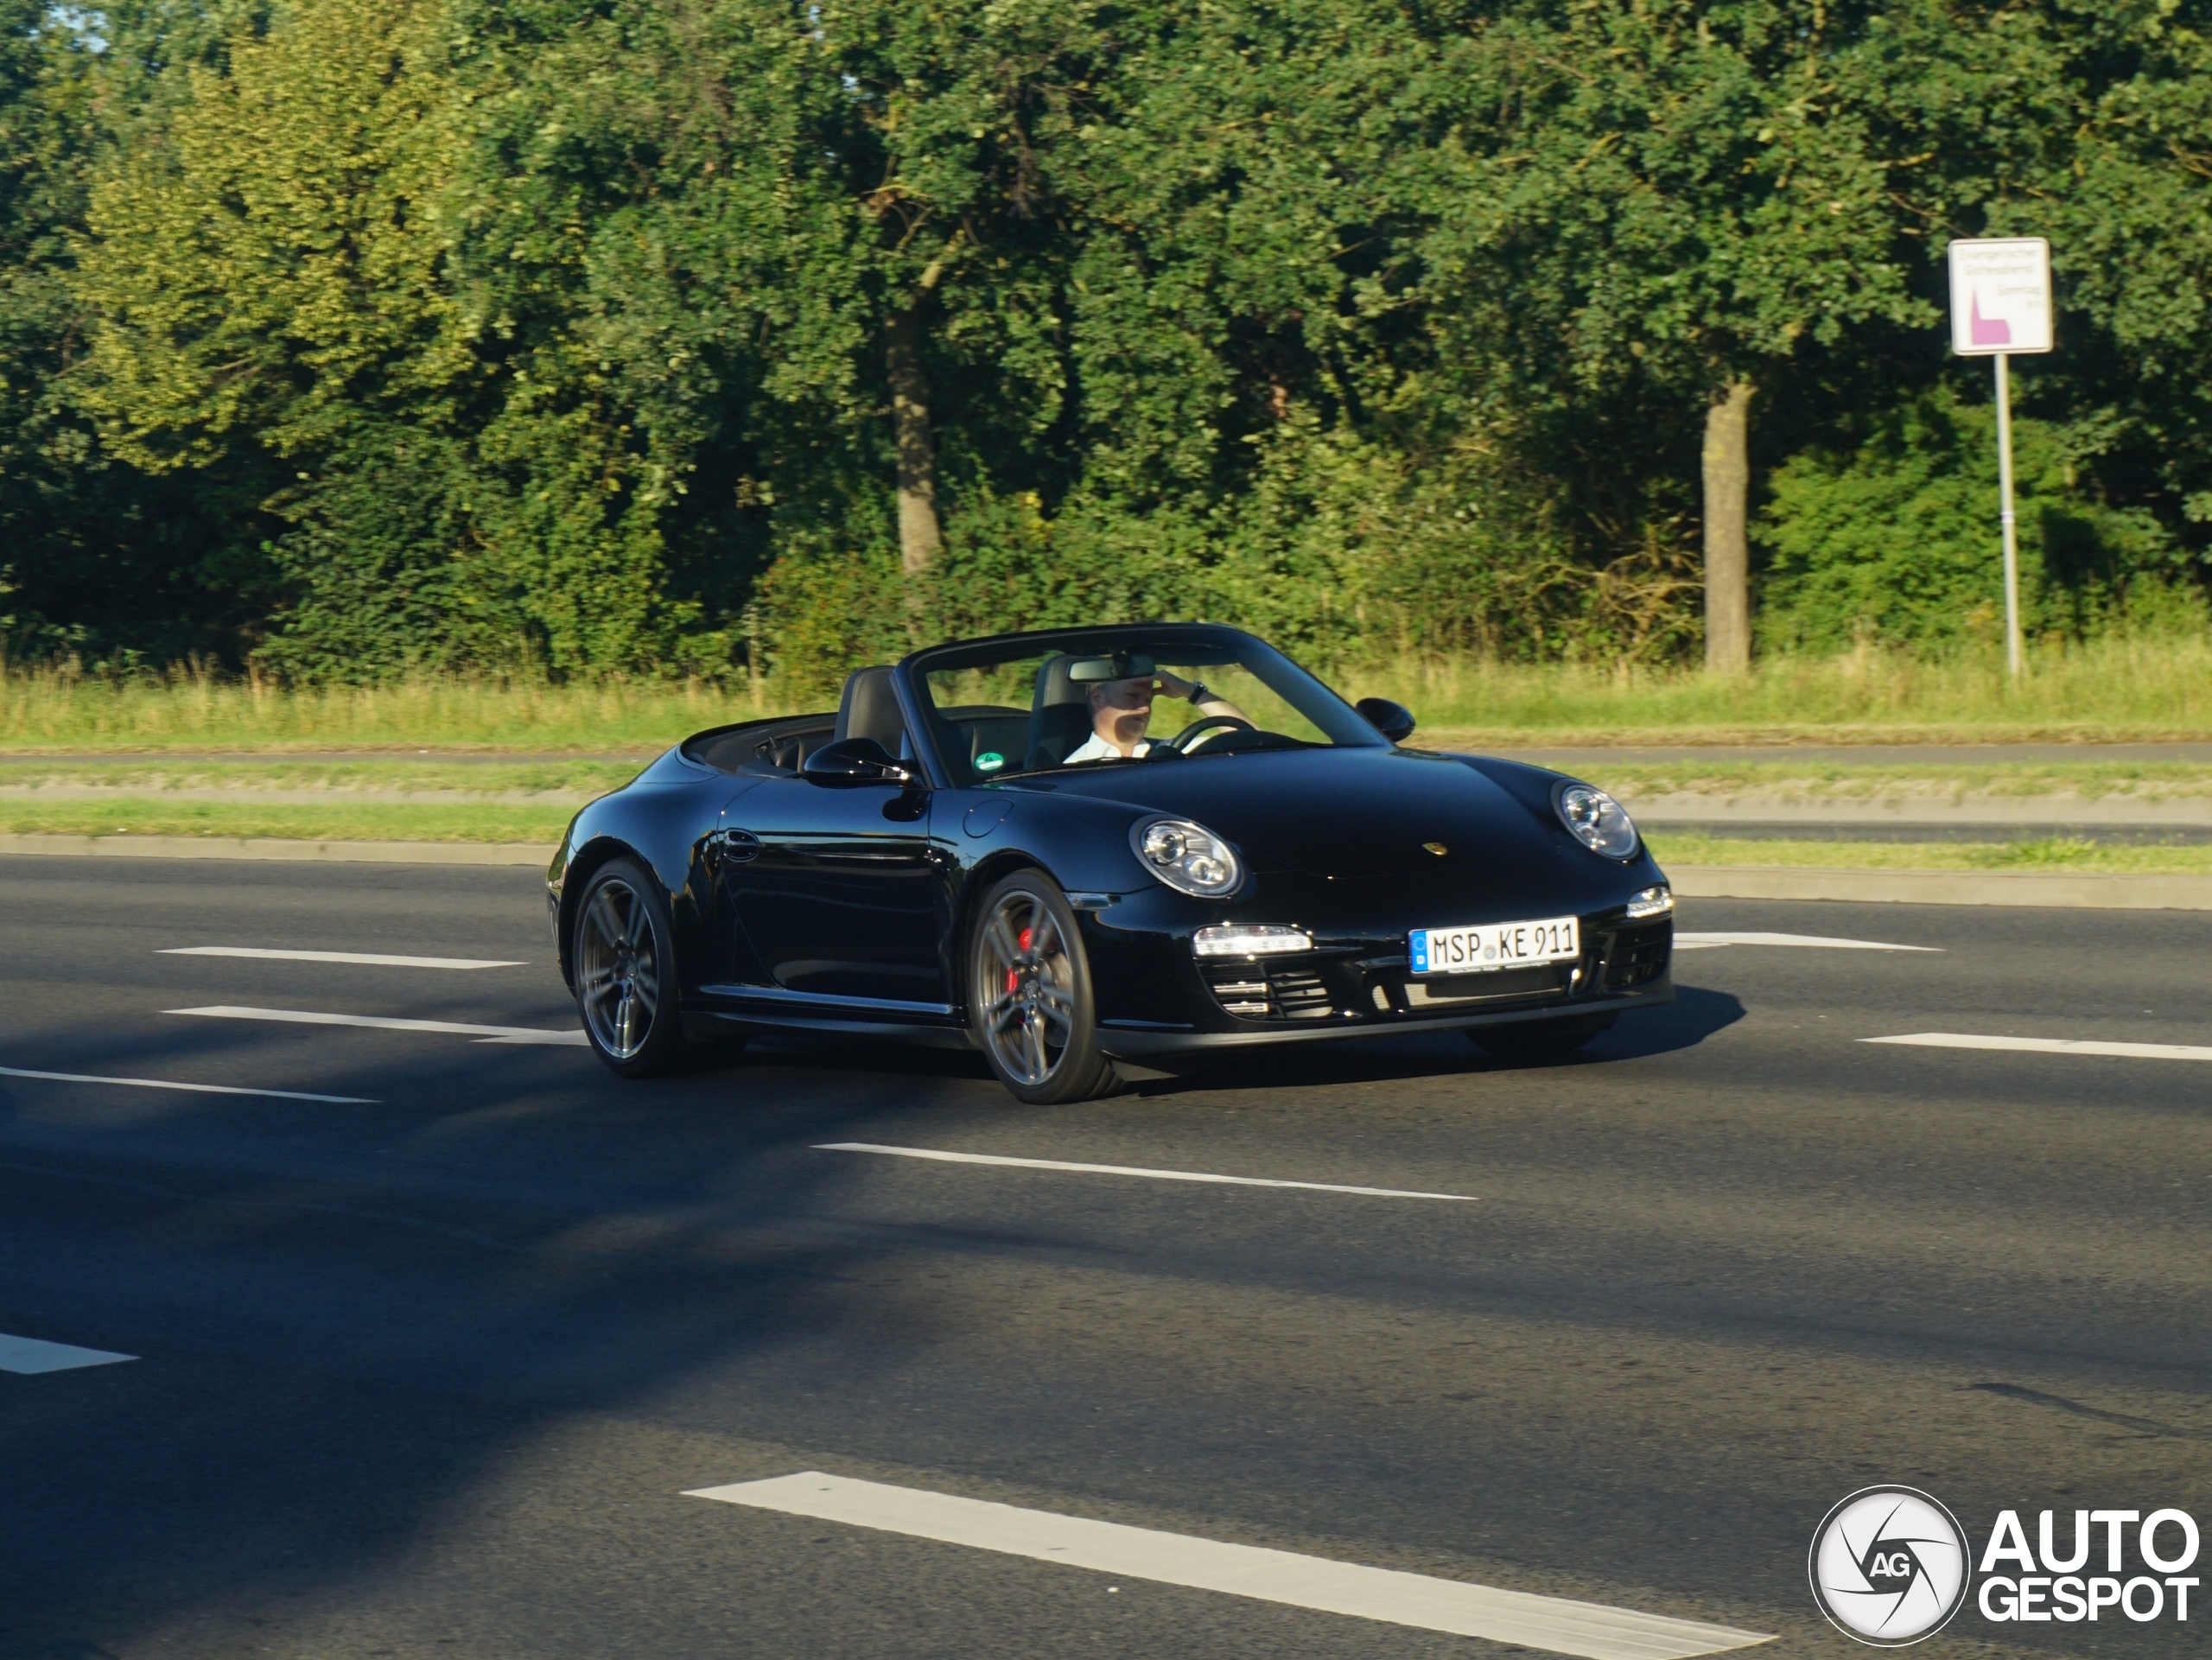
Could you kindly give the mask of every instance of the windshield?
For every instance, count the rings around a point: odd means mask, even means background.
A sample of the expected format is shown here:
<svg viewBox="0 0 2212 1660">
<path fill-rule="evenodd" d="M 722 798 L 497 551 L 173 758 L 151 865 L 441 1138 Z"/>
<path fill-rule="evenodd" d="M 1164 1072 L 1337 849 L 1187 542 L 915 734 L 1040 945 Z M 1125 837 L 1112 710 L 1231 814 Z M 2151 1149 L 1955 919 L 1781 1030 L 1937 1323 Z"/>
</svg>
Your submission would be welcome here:
<svg viewBox="0 0 2212 1660">
<path fill-rule="evenodd" d="M 1382 747 L 1386 741 L 1336 694 L 1274 649 L 1236 630 L 1186 626 L 1096 629 L 946 647 L 919 654 L 912 668 L 927 703 L 937 746 L 957 784 L 1078 767 L 1219 759 L 1259 750 L 1325 747 Z"/>
</svg>

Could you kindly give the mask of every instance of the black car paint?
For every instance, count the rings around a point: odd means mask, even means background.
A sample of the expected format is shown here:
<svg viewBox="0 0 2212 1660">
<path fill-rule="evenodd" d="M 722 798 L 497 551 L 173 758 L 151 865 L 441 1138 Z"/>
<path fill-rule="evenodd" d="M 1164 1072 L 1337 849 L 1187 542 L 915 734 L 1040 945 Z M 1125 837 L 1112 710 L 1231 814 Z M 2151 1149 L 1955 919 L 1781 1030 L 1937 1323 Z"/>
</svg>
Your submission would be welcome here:
<svg viewBox="0 0 2212 1660">
<path fill-rule="evenodd" d="M 1090 961 L 1103 1046 L 1123 1059 L 1228 1045 L 1592 1014 L 1672 998 L 1664 939 L 1656 975 L 1610 996 L 1605 964 L 1580 991 L 1430 1013 L 1369 1006 L 1403 964 L 1410 929 L 1573 914 L 1608 952 L 1629 897 L 1666 879 L 1644 849 L 1625 862 L 1590 852 L 1569 835 L 1551 806 L 1561 775 L 1522 763 L 1389 747 L 1260 750 L 1056 771 L 958 785 L 925 743 L 907 783 L 825 783 L 800 774 L 735 774 L 693 759 L 706 733 L 670 750 L 627 785 L 578 812 L 549 871 L 549 893 L 564 979 L 570 978 L 569 900 L 606 859 L 629 855 L 650 866 L 670 900 L 683 1007 L 692 1023 L 896 1033 L 938 1042 L 965 1040 L 960 962 L 969 905 L 997 876 L 1019 863 L 1041 866 L 1074 898 Z M 1326 1020 L 1246 1019 L 1225 1013 L 1189 946 L 1196 928 L 1223 921 L 1294 925 L 1315 937 L 1311 964 L 1334 1001 Z M 1247 867 L 1241 887 L 1226 900 L 1197 900 L 1166 887 L 1141 866 L 1129 844 L 1130 827 L 1159 814 L 1193 817 L 1232 843 Z M 716 729 L 729 737 L 834 719 L 827 715 Z M 919 695 L 903 663 L 894 684 L 917 730 Z"/>
</svg>

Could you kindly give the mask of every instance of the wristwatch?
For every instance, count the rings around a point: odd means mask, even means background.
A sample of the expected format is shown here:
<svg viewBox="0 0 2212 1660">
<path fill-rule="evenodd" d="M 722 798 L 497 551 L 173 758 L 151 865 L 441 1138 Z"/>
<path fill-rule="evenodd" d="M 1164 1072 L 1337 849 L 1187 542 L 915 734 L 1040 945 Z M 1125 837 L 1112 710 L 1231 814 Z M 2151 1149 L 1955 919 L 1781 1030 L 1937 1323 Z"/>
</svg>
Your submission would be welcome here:
<svg viewBox="0 0 2212 1660">
<path fill-rule="evenodd" d="M 1214 696 L 1208 688 L 1201 682 L 1193 681 L 1185 700 L 1194 706 Z"/>
</svg>

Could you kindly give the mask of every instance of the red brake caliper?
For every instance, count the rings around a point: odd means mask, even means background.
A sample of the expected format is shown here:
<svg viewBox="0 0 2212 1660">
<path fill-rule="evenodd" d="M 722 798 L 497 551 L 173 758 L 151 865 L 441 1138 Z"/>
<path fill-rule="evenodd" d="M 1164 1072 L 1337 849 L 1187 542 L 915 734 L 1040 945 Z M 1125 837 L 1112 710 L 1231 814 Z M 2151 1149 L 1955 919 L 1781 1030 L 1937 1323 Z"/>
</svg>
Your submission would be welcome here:
<svg viewBox="0 0 2212 1660">
<path fill-rule="evenodd" d="M 1026 953 L 1031 949 L 1033 934 L 1033 929 L 1026 928 L 1018 935 L 1017 946 Z M 1009 968 L 1007 976 L 1007 991 L 1011 995 L 1019 989 L 1018 970 Z"/>
</svg>

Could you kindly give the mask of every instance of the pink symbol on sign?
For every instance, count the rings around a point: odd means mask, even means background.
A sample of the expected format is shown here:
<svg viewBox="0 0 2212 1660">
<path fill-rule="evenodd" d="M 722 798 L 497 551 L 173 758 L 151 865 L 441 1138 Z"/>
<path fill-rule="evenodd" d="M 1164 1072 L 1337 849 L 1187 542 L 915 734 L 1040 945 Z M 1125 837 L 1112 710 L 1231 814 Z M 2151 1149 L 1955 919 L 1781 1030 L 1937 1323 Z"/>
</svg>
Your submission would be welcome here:
<svg viewBox="0 0 2212 1660">
<path fill-rule="evenodd" d="M 1976 346 L 2011 344 L 2012 339 L 2009 323 L 2001 319 L 1984 320 L 1979 309 L 1978 290 L 1970 300 L 1970 343 Z"/>
</svg>

